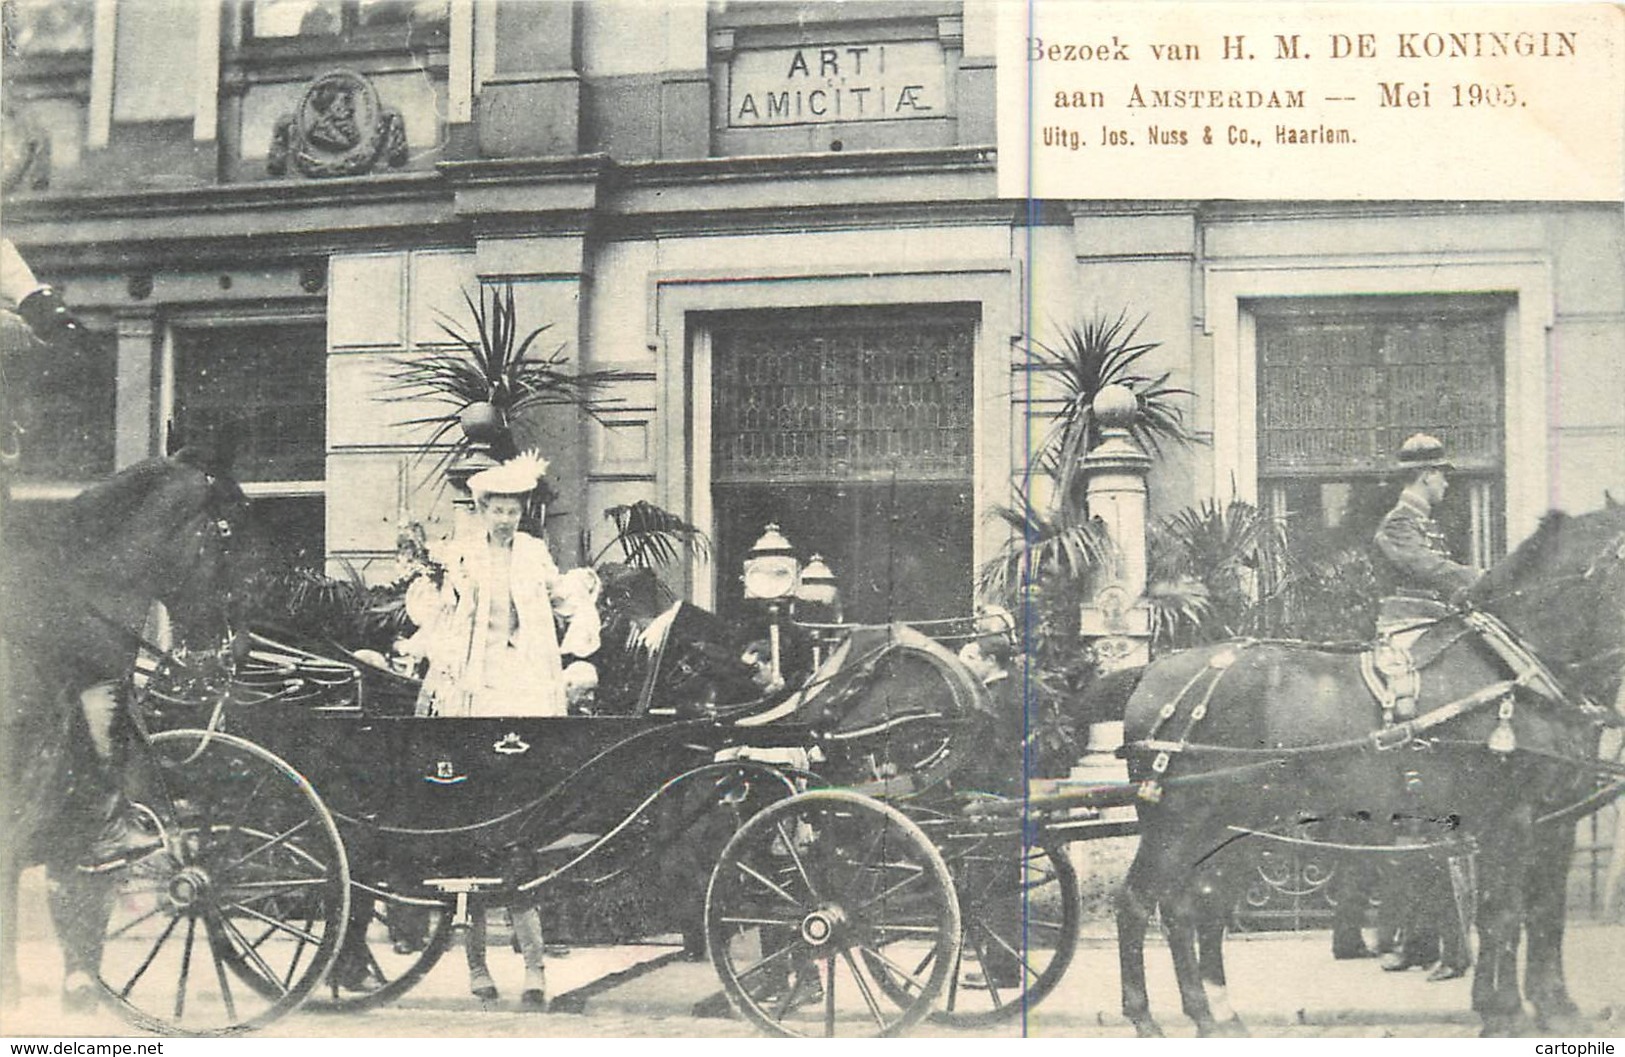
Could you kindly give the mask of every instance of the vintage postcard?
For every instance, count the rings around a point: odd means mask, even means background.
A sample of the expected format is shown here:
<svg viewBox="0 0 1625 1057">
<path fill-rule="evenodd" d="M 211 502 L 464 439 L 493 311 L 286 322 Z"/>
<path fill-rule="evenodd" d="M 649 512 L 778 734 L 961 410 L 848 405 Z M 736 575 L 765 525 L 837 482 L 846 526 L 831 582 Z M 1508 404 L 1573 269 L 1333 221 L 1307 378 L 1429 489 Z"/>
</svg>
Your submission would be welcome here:
<svg viewBox="0 0 1625 1057">
<path fill-rule="evenodd" d="M 1625 9 L 1607 3 L 1346 3 L 988 0 L 3 0 L 0 238 L 0 1034 L 57 1049 L 386 1038 L 429 1049 L 449 1039 L 867 1037 L 978 1039 L 1537 1037 L 1548 1052 L 1609 1053 L 1625 1015 L 1625 197 Z"/>
</svg>

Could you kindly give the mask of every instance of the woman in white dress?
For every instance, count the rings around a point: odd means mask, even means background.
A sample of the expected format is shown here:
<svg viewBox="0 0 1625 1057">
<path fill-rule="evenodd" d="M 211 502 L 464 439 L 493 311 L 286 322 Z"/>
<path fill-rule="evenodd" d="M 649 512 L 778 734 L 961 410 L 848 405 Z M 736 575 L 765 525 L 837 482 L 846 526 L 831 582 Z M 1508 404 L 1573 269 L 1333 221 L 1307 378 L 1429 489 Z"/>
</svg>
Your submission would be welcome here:
<svg viewBox="0 0 1625 1057">
<path fill-rule="evenodd" d="M 453 542 L 444 554 L 445 572 L 435 613 L 411 643 L 427 655 L 428 668 L 415 710 L 419 716 L 456 717 L 564 716 L 568 711 L 561 652 L 584 658 L 598 650 L 600 626 L 595 599 L 573 597 L 591 577 L 563 577 L 543 540 L 518 529 L 529 495 L 540 490 L 547 497 L 546 461 L 532 451 L 469 478 L 481 530 Z M 508 907 L 513 929 L 526 969 L 521 1005 L 537 1011 L 546 1010 L 545 949 L 539 913 L 533 902 L 521 901 Z M 497 988 L 487 968 L 485 914 L 475 913 L 467 940 L 471 992 L 486 1002 L 497 998 Z M 571 617 L 561 643 L 555 628 L 555 609 L 561 609 Z"/>
<path fill-rule="evenodd" d="M 596 606 L 571 597 L 583 578 L 562 576 L 544 540 L 518 529 L 529 494 L 540 489 L 550 492 L 543 477 L 547 463 L 531 452 L 469 478 L 483 532 L 452 542 L 445 553 L 439 615 L 423 637 L 429 666 L 417 704 L 418 716 L 562 716 L 568 713 L 561 654 L 588 657 L 598 648 L 600 627 Z M 572 614 L 561 643 L 555 629 L 555 609 Z"/>
</svg>

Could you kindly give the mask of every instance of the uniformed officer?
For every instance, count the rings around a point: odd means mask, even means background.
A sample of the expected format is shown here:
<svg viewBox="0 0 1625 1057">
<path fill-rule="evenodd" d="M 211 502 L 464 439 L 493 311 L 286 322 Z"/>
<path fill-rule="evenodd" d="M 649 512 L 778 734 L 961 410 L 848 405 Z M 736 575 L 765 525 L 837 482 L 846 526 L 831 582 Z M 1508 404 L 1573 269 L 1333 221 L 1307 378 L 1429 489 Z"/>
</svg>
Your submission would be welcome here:
<svg viewBox="0 0 1625 1057">
<path fill-rule="evenodd" d="M 1398 454 L 1398 464 L 1410 476 L 1395 506 L 1385 515 L 1374 540 L 1384 560 L 1391 595 L 1381 600 L 1377 628 L 1405 650 L 1427 627 L 1427 621 L 1446 615 L 1441 603 L 1456 600 L 1479 579 L 1481 571 L 1453 560 L 1446 537 L 1432 515 L 1449 488 L 1448 473 L 1454 469 L 1441 440 L 1421 432 L 1406 439 Z M 1383 901 L 1385 926 L 1399 931 L 1398 948 L 1385 954 L 1380 966 L 1389 972 L 1438 963 L 1428 978 L 1434 982 L 1463 976 L 1471 960 L 1450 899 L 1450 881 L 1440 863 L 1425 861 L 1413 863 L 1390 862 Z M 1407 783 L 1419 780 L 1415 772 L 1407 772 Z"/>
<path fill-rule="evenodd" d="M 1445 497 L 1449 484 L 1447 473 L 1455 468 L 1446 457 L 1443 443 L 1433 436 L 1419 432 L 1406 440 L 1397 455 L 1400 468 L 1411 476 L 1394 507 L 1383 519 L 1375 538 L 1377 548 L 1387 562 L 1393 582 L 1393 593 L 1402 597 L 1449 601 L 1477 582 L 1480 571 L 1452 559 L 1445 535 L 1432 516 L 1435 508 Z"/>
</svg>

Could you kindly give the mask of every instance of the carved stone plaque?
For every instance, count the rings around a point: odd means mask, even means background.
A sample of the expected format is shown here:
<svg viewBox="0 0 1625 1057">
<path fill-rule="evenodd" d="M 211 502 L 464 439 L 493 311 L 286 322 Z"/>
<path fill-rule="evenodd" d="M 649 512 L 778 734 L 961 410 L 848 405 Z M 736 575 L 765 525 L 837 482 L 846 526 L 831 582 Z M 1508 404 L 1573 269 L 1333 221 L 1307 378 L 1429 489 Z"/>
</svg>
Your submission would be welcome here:
<svg viewBox="0 0 1625 1057">
<path fill-rule="evenodd" d="M 267 161 L 268 170 L 274 175 L 284 175 L 290 158 L 297 169 L 306 176 L 323 177 L 358 175 L 372 171 L 381 159 L 396 168 L 406 163 L 405 125 L 398 111 L 382 106 L 371 82 L 356 72 L 340 69 L 321 74 L 310 83 L 296 111 L 278 121 Z"/>
</svg>

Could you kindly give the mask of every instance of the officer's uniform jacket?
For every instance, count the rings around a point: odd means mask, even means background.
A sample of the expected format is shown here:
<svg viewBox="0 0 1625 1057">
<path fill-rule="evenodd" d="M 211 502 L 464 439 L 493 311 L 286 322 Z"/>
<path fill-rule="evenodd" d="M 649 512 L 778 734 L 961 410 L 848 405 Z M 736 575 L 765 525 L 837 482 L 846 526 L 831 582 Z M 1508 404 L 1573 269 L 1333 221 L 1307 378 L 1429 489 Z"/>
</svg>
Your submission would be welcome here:
<svg viewBox="0 0 1625 1057">
<path fill-rule="evenodd" d="M 1472 585 L 1479 576 L 1478 570 L 1451 560 L 1446 538 L 1428 509 L 1409 494 L 1402 494 L 1397 504 L 1384 518 L 1375 536 L 1376 547 L 1386 560 L 1393 578 L 1394 593 L 1405 596 L 1446 600 L 1456 592 Z"/>
</svg>

